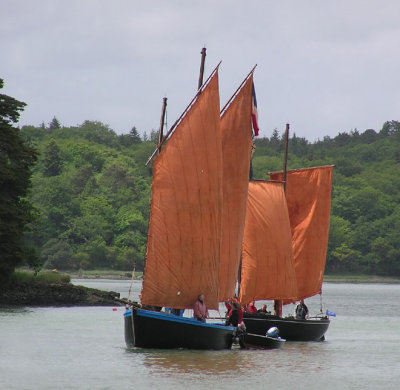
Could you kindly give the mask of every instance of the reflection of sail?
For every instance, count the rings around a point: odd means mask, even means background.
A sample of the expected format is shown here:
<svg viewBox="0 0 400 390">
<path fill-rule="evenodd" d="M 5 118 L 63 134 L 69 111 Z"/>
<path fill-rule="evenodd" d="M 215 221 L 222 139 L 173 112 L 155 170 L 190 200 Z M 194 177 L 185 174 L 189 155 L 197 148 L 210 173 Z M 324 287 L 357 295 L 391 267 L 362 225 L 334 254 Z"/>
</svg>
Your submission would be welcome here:
<svg viewBox="0 0 400 390">
<path fill-rule="evenodd" d="M 206 293 L 207 305 L 215 310 L 218 306 L 218 276 L 220 252 L 222 195 L 222 158 L 220 128 L 218 74 L 217 71 L 182 120 L 154 162 L 154 168 L 145 275 L 142 294 L 142 302 L 146 304 L 179 308 L 191 307 L 200 293 Z"/>
<path fill-rule="evenodd" d="M 249 175 L 251 147 L 252 143 L 251 112 L 253 75 L 251 75 L 222 116 L 221 124 L 223 162 L 223 199 L 222 234 L 220 269 L 219 301 L 223 301 L 234 296 L 241 251 L 241 246 L 244 228 Z"/>
<path fill-rule="evenodd" d="M 293 251 L 298 289 L 298 300 L 309 297 L 321 292 L 326 259 L 329 229 L 331 194 L 331 186 L 333 166 L 294 170 L 287 172 L 286 193 L 292 236 Z M 272 180 L 282 180 L 282 172 L 270 174 Z"/>
<path fill-rule="evenodd" d="M 150 371 L 154 370 L 158 375 L 164 375 L 169 376 L 172 374 L 189 374 L 194 375 L 203 374 L 208 377 L 215 376 L 215 379 L 221 379 L 221 376 L 232 377 L 232 372 L 238 373 L 238 369 L 243 368 L 243 354 L 230 351 L 228 353 L 215 351 L 201 352 L 186 350 L 171 350 L 166 353 L 161 352 L 153 353 L 144 352 L 144 364 Z M 190 378 L 186 378 L 186 382 Z"/>
<path fill-rule="evenodd" d="M 245 231 L 243 240 L 240 294 L 240 303 L 247 303 L 254 300 L 269 299 L 285 299 L 292 300 L 296 299 L 297 291 L 293 260 L 289 217 L 282 183 L 254 181 L 249 183 L 249 191 L 247 205 Z"/>
</svg>

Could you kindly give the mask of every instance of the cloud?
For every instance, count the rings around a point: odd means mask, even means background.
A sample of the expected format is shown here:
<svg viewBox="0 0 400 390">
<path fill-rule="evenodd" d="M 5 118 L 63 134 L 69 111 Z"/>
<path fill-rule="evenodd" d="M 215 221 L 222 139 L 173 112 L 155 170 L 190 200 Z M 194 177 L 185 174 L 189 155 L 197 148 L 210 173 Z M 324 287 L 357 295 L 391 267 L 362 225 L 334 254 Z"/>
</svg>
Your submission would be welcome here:
<svg viewBox="0 0 400 390">
<path fill-rule="evenodd" d="M 4 92 L 28 103 L 19 123 L 38 125 L 43 121 L 49 122 L 54 115 L 66 126 L 82 123 L 85 119 L 102 121 L 118 132 L 128 132 L 134 125 L 142 132 L 158 128 L 162 99 L 166 95 L 168 99 L 168 119 L 171 125 L 196 92 L 201 48 L 207 46 L 206 74 L 222 59 L 220 75 L 221 105 L 228 99 L 254 64 L 258 64 L 255 75 L 261 135 L 270 136 L 275 127 L 282 132 L 287 121 L 296 135 L 312 140 L 356 128 L 361 132 L 370 127 L 378 130 L 386 120 L 397 120 L 399 102 L 398 91 L 400 59 L 397 53 L 400 41 L 400 30 L 397 18 L 400 10 L 397 0 L 338 1 L 330 3 L 312 0 L 306 2 L 240 1 L 216 1 L 186 2 L 177 0 L 138 2 L 123 0 L 110 1 L 44 0 L 37 2 L 26 0 L 3 0 L 0 15 L 0 42 L 2 49 L 2 76 L 5 80 Z"/>
</svg>

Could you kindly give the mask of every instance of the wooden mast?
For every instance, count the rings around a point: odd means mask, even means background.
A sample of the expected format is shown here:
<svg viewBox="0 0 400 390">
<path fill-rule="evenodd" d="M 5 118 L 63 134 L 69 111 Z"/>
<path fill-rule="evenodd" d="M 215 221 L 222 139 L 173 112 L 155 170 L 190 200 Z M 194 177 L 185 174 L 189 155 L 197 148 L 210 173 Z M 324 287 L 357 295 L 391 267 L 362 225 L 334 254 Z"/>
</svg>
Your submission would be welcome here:
<svg viewBox="0 0 400 390">
<path fill-rule="evenodd" d="M 285 137 L 284 162 L 283 169 L 283 179 L 282 177 L 284 191 L 286 194 L 286 187 L 287 167 L 288 151 L 289 131 L 289 125 L 287 122 L 286 126 Z M 274 314 L 281 317 L 282 315 L 282 301 L 280 300 L 274 300 Z"/>
<path fill-rule="evenodd" d="M 198 90 L 200 89 L 203 84 L 204 68 L 205 65 L 206 49 L 207 48 L 203 47 L 201 53 L 201 61 L 199 78 L 198 85 Z"/>
<path fill-rule="evenodd" d="M 285 137 L 285 144 L 284 157 L 283 176 L 283 183 L 285 194 L 286 192 L 286 186 L 287 168 L 288 151 L 289 133 L 289 125 L 287 122 L 286 126 Z"/>
<path fill-rule="evenodd" d="M 159 154 L 161 150 L 161 146 L 163 138 L 163 131 L 165 119 L 167 103 L 167 98 L 165 97 L 164 96 L 163 101 L 162 110 L 161 115 L 159 132 L 158 137 L 158 152 Z"/>
</svg>

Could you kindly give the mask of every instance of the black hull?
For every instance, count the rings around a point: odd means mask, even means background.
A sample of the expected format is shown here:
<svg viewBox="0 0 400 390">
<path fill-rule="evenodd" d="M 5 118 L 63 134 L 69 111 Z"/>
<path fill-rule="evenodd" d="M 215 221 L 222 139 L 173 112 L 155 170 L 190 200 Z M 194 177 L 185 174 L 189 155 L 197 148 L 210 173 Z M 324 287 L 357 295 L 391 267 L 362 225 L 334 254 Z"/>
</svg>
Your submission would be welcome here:
<svg viewBox="0 0 400 390">
<path fill-rule="evenodd" d="M 155 312 L 134 308 L 130 310 L 127 310 L 124 316 L 125 324 L 125 340 L 127 347 L 171 349 L 177 348 L 196 349 L 209 349 L 214 350 L 231 349 L 235 328 L 217 324 L 209 323 L 203 323 L 191 318 L 181 317 L 159 312 Z"/>
<path fill-rule="evenodd" d="M 286 340 L 281 338 L 270 337 L 266 336 L 248 333 L 244 336 L 244 343 L 246 347 L 246 348 L 250 348 L 273 349 L 277 349 L 282 348 L 282 347 Z"/>
<path fill-rule="evenodd" d="M 297 320 L 293 318 L 281 318 L 273 315 L 253 314 L 245 314 L 243 319 L 248 333 L 256 334 L 264 336 L 270 327 L 277 327 L 279 330 L 279 335 L 284 339 L 291 341 L 320 341 L 324 340 L 324 335 L 328 329 L 330 322 L 328 318 L 315 319 Z"/>
</svg>

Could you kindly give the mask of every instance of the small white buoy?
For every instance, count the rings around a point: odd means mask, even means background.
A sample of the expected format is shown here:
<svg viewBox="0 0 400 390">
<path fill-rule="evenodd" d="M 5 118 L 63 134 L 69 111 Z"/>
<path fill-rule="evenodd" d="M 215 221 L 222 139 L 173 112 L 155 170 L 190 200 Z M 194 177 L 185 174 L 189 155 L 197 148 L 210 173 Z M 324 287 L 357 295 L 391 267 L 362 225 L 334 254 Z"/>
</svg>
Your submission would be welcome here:
<svg viewBox="0 0 400 390">
<path fill-rule="evenodd" d="M 177 295 L 180 295 L 182 293 L 179 291 L 178 290 Z"/>
</svg>

